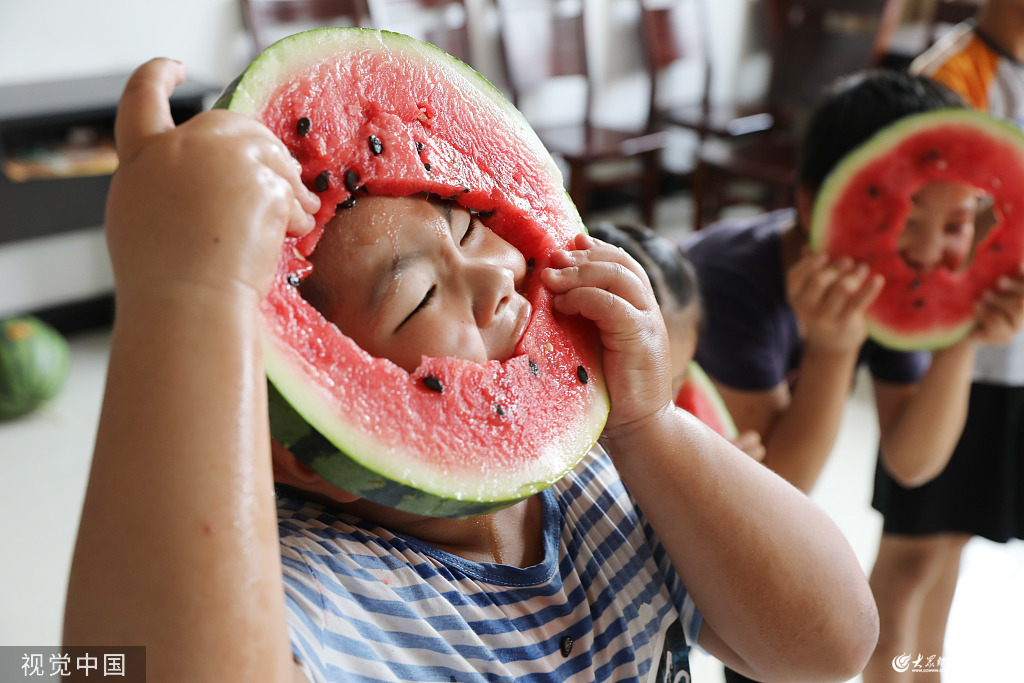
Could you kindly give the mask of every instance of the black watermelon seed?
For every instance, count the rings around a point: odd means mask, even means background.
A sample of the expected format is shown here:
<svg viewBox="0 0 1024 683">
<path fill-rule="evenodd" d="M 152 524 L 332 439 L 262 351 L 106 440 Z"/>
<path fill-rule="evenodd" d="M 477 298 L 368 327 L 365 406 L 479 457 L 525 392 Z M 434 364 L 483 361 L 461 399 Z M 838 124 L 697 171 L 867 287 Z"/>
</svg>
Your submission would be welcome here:
<svg viewBox="0 0 1024 683">
<path fill-rule="evenodd" d="M 909 288 L 913 291 L 919 289 L 921 285 L 921 281 L 919 278 L 915 278 L 911 283 Z"/>
<path fill-rule="evenodd" d="M 531 358 L 529 361 L 529 367 L 531 374 L 535 377 L 539 376 L 539 369 L 538 365 L 535 360 Z"/>
<path fill-rule="evenodd" d="M 492 211 L 477 212 L 479 217 L 484 219 L 492 217 L 495 213 L 494 210 L 490 210 Z"/>
<path fill-rule="evenodd" d="M 926 300 L 922 298 L 920 299 L 915 300 L 913 306 L 918 309 L 923 308 L 926 304 Z"/>
<path fill-rule="evenodd" d="M 589 378 L 587 372 L 584 366 L 580 365 L 577 369 L 576 374 L 579 381 L 583 384 L 588 384 Z"/>
<path fill-rule="evenodd" d="M 534 268 L 535 264 L 535 258 L 532 257 L 527 260 L 526 267 L 526 275 L 529 276 Z"/>
<path fill-rule="evenodd" d="M 296 129 L 297 133 L 300 137 L 304 137 L 310 132 L 311 126 L 311 122 L 309 118 L 305 117 L 301 117 L 297 122 Z"/>
<path fill-rule="evenodd" d="M 374 155 L 380 155 L 383 151 L 383 144 L 381 140 L 375 135 L 370 134 L 369 139 L 369 144 L 371 151 Z"/>
<path fill-rule="evenodd" d="M 354 169 L 347 169 L 344 175 L 344 185 L 349 191 L 354 193 L 358 188 L 358 184 L 360 179 L 359 173 Z"/>
<path fill-rule="evenodd" d="M 427 388 L 433 391 L 440 393 L 444 391 L 444 386 L 438 378 L 432 375 L 426 375 L 422 381 Z"/>
<path fill-rule="evenodd" d="M 880 194 L 880 190 L 876 185 L 870 185 L 867 190 L 869 197 L 878 197 Z"/>
<path fill-rule="evenodd" d="M 561 639 L 560 644 L 560 650 L 563 657 L 569 657 L 573 649 L 574 641 L 570 636 L 566 636 Z"/>
<path fill-rule="evenodd" d="M 351 195 L 340 203 L 336 205 L 336 210 L 343 210 L 352 208 L 356 202 L 356 198 Z"/>
<path fill-rule="evenodd" d="M 462 190 L 463 194 L 468 193 L 470 192 L 470 188 L 466 187 L 465 186 Z"/>
<path fill-rule="evenodd" d="M 504 416 L 506 411 L 504 407 L 500 404 L 495 404 L 495 411 L 498 416 Z"/>
<path fill-rule="evenodd" d="M 423 163 L 425 169 L 428 173 L 431 171 L 431 167 L 432 168 L 430 163 Z"/>
<path fill-rule="evenodd" d="M 292 273 L 287 276 L 287 280 L 290 285 L 294 287 L 298 287 L 301 283 L 301 278 L 296 274 Z"/>
<path fill-rule="evenodd" d="M 997 253 L 1001 251 L 1002 249 L 1001 243 L 997 242 L 993 242 L 990 247 L 990 250 Z"/>
<path fill-rule="evenodd" d="M 316 177 L 314 185 L 317 192 L 325 192 L 329 188 L 330 182 L 330 172 L 325 170 Z"/>
<path fill-rule="evenodd" d="M 425 147 L 424 143 L 419 141 L 415 141 L 415 147 L 417 152 L 422 152 Z"/>
<path fill-rule="evenodd" d="M 919 160 L 923 164 L 938 160 L 940 158 L 940 154 L 938 150 L 934 149 L 930 149 L 929 151 L 921 155 Z"/>
</svg>

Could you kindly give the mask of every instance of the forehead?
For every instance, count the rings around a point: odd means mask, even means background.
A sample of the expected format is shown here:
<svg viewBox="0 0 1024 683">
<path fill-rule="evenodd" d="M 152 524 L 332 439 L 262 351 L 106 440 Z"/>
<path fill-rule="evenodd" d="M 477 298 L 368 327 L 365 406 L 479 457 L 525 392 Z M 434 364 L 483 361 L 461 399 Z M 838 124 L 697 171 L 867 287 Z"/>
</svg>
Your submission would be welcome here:
<svg viewBox="0 0 1024 683">
<path fill-rule="evenodd" d="M 343 290 L 349 298 L 370 298 L 381 279 L 392 272 L 401 259 L 413 253 L 428 251 L 442 244 L 450 230 L 443 207 L 421 196 L 403 197 L 380 197 L 368 196 L 359 198 L 353 207 L 340 210 L 327 225 L 321 238 L 309 259 L 313 266 L 307 285 L 332 301 L 338 292 Z"/>
<path fill-rule="evenodd" d="M 956 207 L 975 202 L 979 195 L 979 190 L 968 184 L 933 181 L 921 187 L 913 196 L 913 203 L 915 207 L 926 208 L 935 208 Z"/>
</svg>

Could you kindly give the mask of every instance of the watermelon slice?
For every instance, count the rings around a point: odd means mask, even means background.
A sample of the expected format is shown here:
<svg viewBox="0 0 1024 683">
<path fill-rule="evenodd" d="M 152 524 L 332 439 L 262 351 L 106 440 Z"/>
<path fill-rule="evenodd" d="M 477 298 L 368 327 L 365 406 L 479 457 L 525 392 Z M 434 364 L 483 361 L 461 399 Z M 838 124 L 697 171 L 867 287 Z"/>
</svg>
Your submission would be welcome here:
<svg viewBox="0 0 1024 683">
<path fill-rule="evenodd" d="M 443 517 L 467 517 L 500 509 L 552 485 L 590 450 L 605 424 L 609 402 L 601 376 L 599 343 L 593 325 L 554 313 L 551 294 L 536 277 L 554 250 L 566 248 L 584 227 L 552 159 L 521 115 L 492 85 L 466 65 L 430 45 L 399 34 L 364 29 L 334 28 L 300 33 L 270 46 L 226 91 L 217 105 L 255 118 L 271 128 L 301 164 L 303 181 L 322 198 L 316 229 L 309 237 L 286 242 L 272 289 L 262 304 L 265 364 L 271 389 L 271 435 L 322 476 L 352 494 L 412 513 Z M 531 322 L 512 359 L 481 364 L 452 358 L 425 358 L 412 374 L 387 360 L 371 357 L 308 304 L 295 287 L 312 268 L 307 260 L 328 220 L 366 194 L 402 196 L 425 192 L 453 200 L 477 213 L 486 225 L 522 252 L 530 270 L 523 293 L 533 307 Z"/>
<path fill-rule="evenodd" d="M 695 361 L 691 361 L 688 366 L 685 378 L 675 400 L 676 405 L 688 411 L 718 433 L 731 441 L 738 437 L 738 430 L 729 411 L 712 381 Z"/>
<path fill-rule="evenodd" d="M 974 303 L 1002 277 L 1018 273 L 1024 258 L 1024 135 L 1018 129 L 983 112 L 967 109 L 952 109 L 912 115 L 884 129 L 846 157 L 825 181 L 816 201 L 810 232 L 810 248 L 835 256 L 847 255 L 885 276 L 885 287 L 867 313 L 869 335 L 880 343 L 899 350 L 936 349 L 953 344 L 970 333 L 975 324 Z M 941 267 L 923 273 L 908 266 L 897 251 L 897 240 L 911 208 L 911 198 L 923 185 L 935 181 L 958 183 L 974 187 L 993 199 L 997 223 L 976 246 L 969 266 L 956 271 Z"/>
</svg>

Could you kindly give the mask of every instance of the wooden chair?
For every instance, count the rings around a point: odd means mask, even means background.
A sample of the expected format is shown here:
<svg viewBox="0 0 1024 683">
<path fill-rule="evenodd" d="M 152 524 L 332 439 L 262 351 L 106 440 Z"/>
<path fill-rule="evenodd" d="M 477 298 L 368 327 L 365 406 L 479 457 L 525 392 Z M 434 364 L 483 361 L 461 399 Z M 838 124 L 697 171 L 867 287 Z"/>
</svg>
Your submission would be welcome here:
<svg viewBox="0 0 1024 683">
<path fill-rule="evenodd" d="M 401 32 L 432 44 L 470 65 L 474 64 L 470 34 L 470 24 L 464 0 L 369 0 L 369 15 L 373 27 Z"/>
<path fill-rule="evenodd" d="M 706 0 L 640 0 L 640 15 L 645 59 L 649 74 L 650 94 L 648 126 L 653 130 L 667 126 L 684 128 L 695 132 L 700 139 L 709 136 L 730 138 L 764 131 L 773 127 L 774 119 L 767 101 L 744 106 L 712 102 L 713 63 L 709 41 L 710 32 L 707 17 Z M 672 97 L 672 93 L 688 78 L 696 76 L 702 80 L 697 98 L 680 99 Z"/>
<path fill-rule="evenodd" d="M 301 30 L 329 26 L 365 26 L 367 19 L 365 0 L 241 0 L 243 23 L 251 39 L 253 57 L 275 41 Z"/>
<path fill-rule="evenodd" d="M 838 78 L 879 64 L 886 51 L 886 41 L 899 17 L 893 2 L 902 6 L 902 0 L 769 0 L 766 5 L 772 33 L 772 74 L 769 85 L 776 124 L 771 134 L 733 141 L 709 140 L 699 150 L 694 182 L 694 230 L 716 219 L 724 206 L 739 202 L 751 202 L 766 210 L 792 205 L 795 187 L 799 132 L 821 91 Z M 737 195 L 730 191 L 736 181 L 744 181 L 756 192 Z"/>
<path fill-rule="evenodd" d="M 497 0 L 503 63 L 513 102 L 522 109 L 549 151 L 563 159 L 569 168 L 569 193 L 585 220 L 588 214 L 589 200 L 595 190 L 635 186 L 640 190 L 640 212 L 644 222 L 653 226 L 661 173 L 661 155 L 667 138 L 663 132 L 617 130 L 595 124 L 593 118 L 593 95 L 587 55 L 583 0 Z M 528 99 L 542 97 L 546 88 L 557 82 L 559 86 L 555 108 L 563 112 L 573 110 L 573 84 L 579 94 L 578 116 L 557 122 L 544 121 L 523 107 Z M 595 178 L 593 168 L 624 160 L 632 162 L 623 168 L 618 163 L 609 177 Z"/>
</svg>

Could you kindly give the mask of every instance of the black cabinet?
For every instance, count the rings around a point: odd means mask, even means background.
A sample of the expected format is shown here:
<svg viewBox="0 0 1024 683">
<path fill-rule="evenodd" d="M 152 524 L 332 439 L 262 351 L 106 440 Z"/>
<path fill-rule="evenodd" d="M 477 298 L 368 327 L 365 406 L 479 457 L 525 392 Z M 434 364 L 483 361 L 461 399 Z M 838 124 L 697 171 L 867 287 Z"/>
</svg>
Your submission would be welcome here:
<svg viewBox="0 0 1024 683">
<path fill-rule="evenodd" d="M 128 73 L 58 81 L 0 86 L 0 244 L 45 236 L 78 229 L 102 225 L 105 201 L 113 163 L 111 150 L 116 107 Z M 179 123 L 201 111 L 219 89 L 187 80 L 171 97 L 172 114 Z"/>
</svg>

